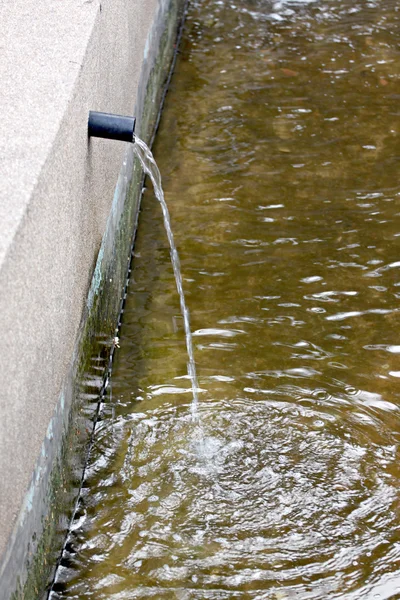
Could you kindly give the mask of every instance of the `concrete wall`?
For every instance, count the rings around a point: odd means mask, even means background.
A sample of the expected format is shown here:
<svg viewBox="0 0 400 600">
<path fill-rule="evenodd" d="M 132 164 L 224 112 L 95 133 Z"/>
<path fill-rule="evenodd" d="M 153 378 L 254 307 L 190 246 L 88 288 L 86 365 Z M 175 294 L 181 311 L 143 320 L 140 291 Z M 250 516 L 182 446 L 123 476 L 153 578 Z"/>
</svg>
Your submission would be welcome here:
<svg viewBox="0 0 400 600">
<path fill-rule="evenodd" d="M 48 566 L 59 551 L 78 488 L 93 417 L 109 359 L 139 206 L 141 173 L 133 161 L 130 144 L 87 138 L 87 121 L 89 109 L 132 115 L 136 112 L 138 133 L 148 138 L 152 130 L 184 0 L 15 0 L 0 3 L 1 40 L 0 45 L 0 105 L 2 109 L 0 136 L 0 348 L 2 378 L 0 408 L 0 600 L 41 597 L 52 571 Z"/>
</svg>

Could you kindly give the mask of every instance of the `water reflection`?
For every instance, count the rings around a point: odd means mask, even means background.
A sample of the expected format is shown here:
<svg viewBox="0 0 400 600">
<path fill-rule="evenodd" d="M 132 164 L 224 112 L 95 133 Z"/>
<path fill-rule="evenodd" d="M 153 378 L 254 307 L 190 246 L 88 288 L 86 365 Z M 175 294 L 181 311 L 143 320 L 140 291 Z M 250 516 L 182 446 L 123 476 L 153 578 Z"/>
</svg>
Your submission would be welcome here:
<svg viewBox="0 0 400 600">
<path fill-rule="evenodd" d="M 400 265 L 398 249 L 400 202 L 398 127 L 400 89 L 399 6 L 397 2 L 222 0 L 192 1 L 183 45 L 155 147 L 181 259 L 183 283 L 190 309 L 201 392 L 199 398 L 205 440 L 190 422 L 190 382 L 187 377 L 183 326 L 158 205 L 149 190 L 145 193 L 133 273 L 110 395 L 97 434 L 95 451 L 83 492 L 81 515 L 59 574 L 55 598 L 304 599 L 400 599 L 399 481 Z"/>
</svg>

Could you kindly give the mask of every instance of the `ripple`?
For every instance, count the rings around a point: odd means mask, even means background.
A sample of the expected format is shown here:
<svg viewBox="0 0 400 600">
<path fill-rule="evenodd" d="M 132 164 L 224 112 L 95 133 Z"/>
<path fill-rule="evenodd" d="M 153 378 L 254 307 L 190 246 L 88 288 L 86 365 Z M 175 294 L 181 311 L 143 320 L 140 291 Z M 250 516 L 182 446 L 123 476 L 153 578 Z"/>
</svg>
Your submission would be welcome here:
<svg viewBox="0 0 400 600">
<path fill-rule="evenodd" d="M 400 380 L 398 317 L 399 283 L 398 166 L 398 87 L 399 83 L 398 8 L 393 2 L 334 0 L 234 0 L 197 0 L 190 3 L 182 51 L 155 145 L 170 208 L 195 335 L 195 351 L 201 386 L 201 426 L 193 427 L 179 307 L 158 207 L 149 190 L 144 193 L 130 289 L 123 317 L 121 350 L 116 351 L 112 377 L 86 475 L 79 510 L 61 568 L 59 583 L 63 598 L 118 600 L 135 598 L 221 600 L 371 600 L 400 598 L 399 496 Z"/>
<path fill-rule="evenodd" d="M 399 309 L 380 309 L 371 309 L 363 311 L 350 311 L 327 316 L 325 320 L 332 321 L 341 321 L 352 317 L 356 317 L 365 315 L 370 314 L 384 315 L 393 313 L 398 312 Z"/>
<path fill-rule="evenodd" d="M 314 581 L 314 598 L 326 598 L 328 594 L 351 592 L 356 583 L 369 589 L 390 571 L 389 541 L 386 552 L 389 561 L 376 562 L 367 582 L 364 575 L 365 565 L 374 562 L 377 549 L 393 536 L 398 498 L 398 480 L 390 474 L 396 459 L 395 447 L 389 443 L 375 447 L 355 428 L 344 427 L 341 420 L 318 409 L 289 404 L 283 399 L 250 401 L 245 399 L 204 404 L 201 409 L 202 426 L 193 428 L 186 407 L 164 408 L 133 415 L 127 424 L 123 446 L 128 446 L 123 466 L 106 499 L 102 498 L 91 507 L 91 526 L 96 536 L 103 535 L 102 557 L 116 564 L 114 577 L 100 578 L 101 568 L 89 542 L 80 552 L 89 561 L 91 577 L 96 579 L 96 591 L 111 598 L 120 590 L 145 599 L 148 589 L 158 589 L 158 597 L 185 582 L 185 588 L 194 592 L 189 597 L 212 597 L 212 589 L 226 589 L 247 591 L 248 597 L 258 598 L 257 591 L 273 586 L 279 577 L 281 592 L 307 595 L 310 583 Z M 121 495 L 127 498 L 116 513 L 110 510 Z M 100 490 L 107 482 L 100 479 L 95 487 Z M 82 589 L 77 582 L 74 592 L 79 594 Z"/>
<path fill-rule="evenodd" d="M 205 329 L 200 329 L 193 332 L 192 336 L 209 336 L 234 337 L 241 334 L 245 333 L 245 331 L 237 329 L 232 329 L 210 328 Z"/>
</svg>

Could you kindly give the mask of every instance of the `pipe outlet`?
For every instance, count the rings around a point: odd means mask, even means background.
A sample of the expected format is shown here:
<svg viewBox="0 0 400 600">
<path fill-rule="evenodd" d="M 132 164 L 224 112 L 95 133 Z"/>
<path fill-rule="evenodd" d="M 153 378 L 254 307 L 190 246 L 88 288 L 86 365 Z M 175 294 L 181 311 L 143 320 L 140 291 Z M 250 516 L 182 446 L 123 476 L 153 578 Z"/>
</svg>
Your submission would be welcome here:
<svg viewBox="0 0 400 600">
<path fill-rule="evenodd" d="M 88 128 L 88 133 L 89 137 L 96 137 L 131 142 L 135 141 L 133 140 L 136 118 L 94 111 L 89 111 Z"/>
</svg>

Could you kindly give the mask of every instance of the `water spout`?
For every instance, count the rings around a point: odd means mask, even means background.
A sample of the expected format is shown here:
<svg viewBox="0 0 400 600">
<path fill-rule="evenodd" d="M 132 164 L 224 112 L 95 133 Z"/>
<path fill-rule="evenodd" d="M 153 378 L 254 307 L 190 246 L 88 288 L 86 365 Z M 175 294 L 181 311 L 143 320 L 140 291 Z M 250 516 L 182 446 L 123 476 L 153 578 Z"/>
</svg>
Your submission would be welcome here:
<svg viewBox="0 0 400 600">
<path fill-rule="evenodd" d="M 188 362 L 187 367 L 192 389 L 193 399 L 191 407 L 192 418 L 194 422 L 199 423 L 198 406 L 198 382 L 194 356 L 192 336 L 190 326 L 190 322 L 189 311 L 186 304 L 183 287 L 179 256 L 177 251 L 171 226 L 170 217 L 161 182 L 161 175 L 152 153 L 146 144 L 138 137 L 134 135 L 135 145 L 135 152 L 141 164 L 144 171 L 150 178 L 152 182 L 156 196 L 161 205 L 164 219 L 164 225 L 169 243 L 170 247 L 171 260 L 175 278 L 176 285 L 180 301 L 180 305 L 184 323 L 185 338 L 188 357 Z"/>
<path fill-rule="evenodd" d="M 134 135 L 135 118 L 105 113 L 89 111 L 88 133 L 89 137 L 99 137 L 135 143 L 135 151 L 144 171 L 150 178 L 154 187 L 155 194 L 161 205 L 164 219 L 164 224 L 170 247 L 171 258 L 184 324 L 186 346 L 188 355 L 188 362 L 187 367 L 192 389 L 193 399 L 191 409 L 193 422 L 198 422 L 198 382 L 194 357 L 192 336 L 190 326 L 189 313 L 184 296 L 179 257 L 175 244 L 171 226 L 169 212 L 164 197 L 159 169 L 149 148 L 143 141 Z"/>
</svg>

